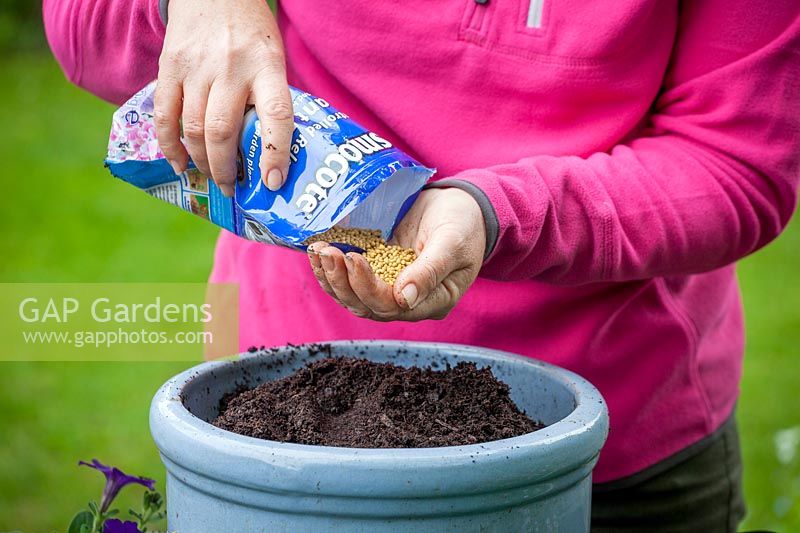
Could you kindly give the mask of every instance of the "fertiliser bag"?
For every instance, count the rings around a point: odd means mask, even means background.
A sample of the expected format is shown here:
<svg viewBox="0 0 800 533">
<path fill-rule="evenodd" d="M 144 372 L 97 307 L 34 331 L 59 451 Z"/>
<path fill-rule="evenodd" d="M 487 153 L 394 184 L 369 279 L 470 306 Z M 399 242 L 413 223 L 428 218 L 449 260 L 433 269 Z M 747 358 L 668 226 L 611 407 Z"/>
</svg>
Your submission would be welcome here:
<svg viewBox="0 0 800 533">
<path fill-rule="evenodd" d="M 154 81 L 137 93 L 115 112 L 105 162 L 113 175 L 158 198 L 204 218 L 242 237 L 255 241 L 286 246 L 303 250 L 307 239 L 334 226 L 377 229 L 387 240 L 413 202 L 422 187 L 435 171 L 425 167 L 378 135 L 363 128 L 323 99 L 290 87 L 294 111 L 295 128 L 290 149 L 290 167 L 286 183 L 277 191 L 271 191 L 262 183 L 259 163 L 262 147 L 260 123 L 253 109 L 245 115 L 240 144 L 240 178 L 235 188 L 235 198 L 225 198 L 217 186 L 190 163 L 187 171 L 177 176 L 160 150 L 155 134 L 153 97 L 156 85 Z"/>
</svg>

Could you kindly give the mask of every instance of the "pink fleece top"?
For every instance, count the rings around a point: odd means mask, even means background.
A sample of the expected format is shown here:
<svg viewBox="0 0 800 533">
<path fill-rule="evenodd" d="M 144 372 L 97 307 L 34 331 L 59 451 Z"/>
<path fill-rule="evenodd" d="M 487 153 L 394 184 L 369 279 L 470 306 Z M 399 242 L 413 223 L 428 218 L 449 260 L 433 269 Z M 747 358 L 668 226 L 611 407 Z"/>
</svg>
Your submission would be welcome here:
<svg viewBox="0 0 800 533">
<path fill-rule="evenodd" d="M 467 180 L 483 191 L 493 207 L 500 232 L 478 280 L 444 322 L 378 323 L 352 316 L 320 290 L 303 254 L 242 240 L 224 231 L 218 242 L 212 280 L 240 283 L 242 347 L 337 339 L 386 338 L 456 342 L 502 349 L 549 361 L 582 374 L 600 388 L 610 406 L 611 432 L 594 475 L 597 483 L 638 472 L 713 432 L 732 412 L 737 398 L 743 351 L 743 316 L 733 262 L 775 239 L 794 211 L 800 173 L 800 4 L 795 0 L 619 0 L 615 2 L 575 0 L 476 0 L 333 1 L 293 0 L 281 2 L 280 22 L 287 49 L 290 83 L 322 97 L 439 171 L 437 177 Z M 117 104 L 155 77 L 164 30 L 156 0 L 45 0 L 44 10 L 48 41 L 70 80 Z"/>
</svg>

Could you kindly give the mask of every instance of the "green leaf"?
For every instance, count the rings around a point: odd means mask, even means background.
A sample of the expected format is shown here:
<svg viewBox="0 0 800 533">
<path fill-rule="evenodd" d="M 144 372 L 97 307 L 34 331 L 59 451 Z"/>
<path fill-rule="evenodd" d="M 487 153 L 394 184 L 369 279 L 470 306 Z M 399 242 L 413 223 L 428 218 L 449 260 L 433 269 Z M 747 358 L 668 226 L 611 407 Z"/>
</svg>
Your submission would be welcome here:
<svg viewBox="0 0 800 533">
<path fill-rule="evenodd" d="M 149 491 L 149 490 L 144 493 L 143 500 L 143 509 L 147 510 L 158 511 L 163 505 L 163 498 L 161 494 L 157 491 Z"/>
<path fill-rule="evenodd" d="M 85 510 L 76 514 L 69 525 L 68 533 L 81 533 L 84 531 L 90 531 L 93 524 L 93 514 L 89 511 Z"/>
</svg>

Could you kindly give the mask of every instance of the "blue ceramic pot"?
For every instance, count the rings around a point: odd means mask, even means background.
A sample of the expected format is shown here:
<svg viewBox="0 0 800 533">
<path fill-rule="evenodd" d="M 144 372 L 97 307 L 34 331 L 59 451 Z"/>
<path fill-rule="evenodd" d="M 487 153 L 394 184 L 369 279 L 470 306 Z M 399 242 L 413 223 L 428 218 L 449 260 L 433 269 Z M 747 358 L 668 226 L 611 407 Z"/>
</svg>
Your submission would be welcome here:
<svg viewBox="0 0 800 533">
<path fill-rule="evenodd" d="M 168 531 L 177 533 L 300 532 L 344 531 L 351 532 L 384 532 L 431 531 L 476 532 L 589 531 L 591 474 L 608 431 L 607 407 L 598 391 L 587 381 L 564 369 L 508 353 L 458 345 L 384 341 L 352 341 L 325 345 L 291 346 L 234 361 L 204 363 L 174 377 L 161 387 L 153 400 L 150 416 L 151 431 L 167 469 Z M 286 376 L 307 362 L 329 355 L 363 357 L 377 362 L 438 367 L 467 360 L 491 368 L 495 376 L 510 385 L 512 399 L 533 418 L 550 425 L 545 429 L 518 437 L 474 445 L 418 449 L 361 449 L 288 444 L 242 436 L 211 426 L 221 396 L 238 388 Z"/>
</svg>

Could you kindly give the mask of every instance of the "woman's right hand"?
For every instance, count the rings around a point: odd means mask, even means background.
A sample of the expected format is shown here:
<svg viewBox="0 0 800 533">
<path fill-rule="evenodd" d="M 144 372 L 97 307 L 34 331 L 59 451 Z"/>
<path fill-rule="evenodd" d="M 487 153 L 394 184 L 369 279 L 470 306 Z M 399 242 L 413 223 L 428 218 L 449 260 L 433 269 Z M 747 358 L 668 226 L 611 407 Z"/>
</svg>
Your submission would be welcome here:
<svg viewBox="0 0 800 533">
<path fill-rule="evenodd" d="M 261 160 L 262 178 L 269 189 L 278 190 L 288 175 L 290 145 L 294 127 L 292 102 L 287 84 L 283 46 L 275 18 L 264 0 L 242 0 L 235 2 L 221 2 L 217 0 L 170 0 L 165 41 L 159 63 L 159 71 L 155 100 L 155 124 L 160 147 L 176 173 L 185 171 L 189 156 L 202 172 L 212 177 L 226 196 L 233 196 L 237 172 L 236 167 L 238 142 L 246 106 L 253 103 L 260 120 L 263 144 Z M 181 119 L 185 145 L 181 141 Z"/>
</svg>

